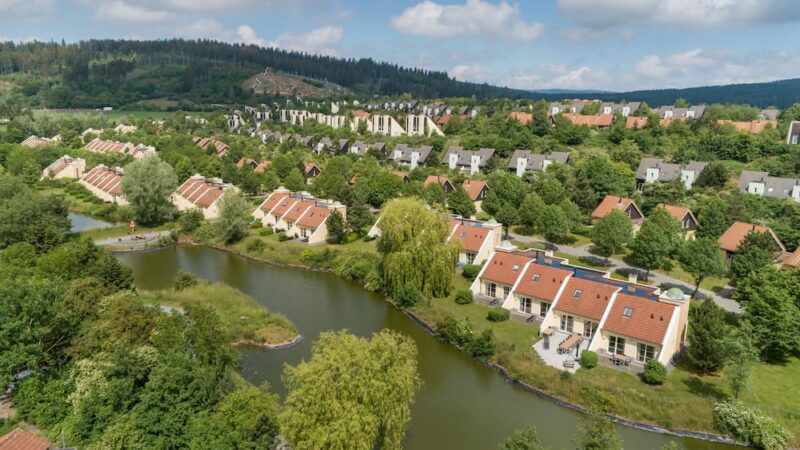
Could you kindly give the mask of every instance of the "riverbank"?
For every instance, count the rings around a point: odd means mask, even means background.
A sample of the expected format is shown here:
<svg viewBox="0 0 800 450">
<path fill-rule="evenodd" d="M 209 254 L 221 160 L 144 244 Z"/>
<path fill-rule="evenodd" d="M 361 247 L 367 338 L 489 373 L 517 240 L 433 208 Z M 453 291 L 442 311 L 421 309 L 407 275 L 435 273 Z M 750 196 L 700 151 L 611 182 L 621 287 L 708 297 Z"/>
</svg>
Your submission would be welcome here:
<svg viewBox="0 0 800 450">
<path fill-rule="evenodd" d="M 724 376 L 700 376 L 683 367 L 676 368 L 662 386 L 645 385 L 638 377 L 609 368 L 599 367 L 590 370 L 582 369 L 570 377 L 563 376 L 560 371 L 545 365 L 530 346 L 538 340 L 538 330 L 533 326 L 512 321 L 497 323 L 486 321 L 487 308 L 478 304 L 456 305 L 451 294 L 449 298 L 431 300 L 428 304 L 416 306 L 410 312 L 424 328 L 433 330 L 435 323 L 447 316 L 469 321 L 476 333 L 491 328 L 497 341 L 497 352 L 487 363 L 523 389 L 541 393 L 544 398 L 580 411 L 599 403 L 619 423 L 646 430 L 682 436 L 689 436 L 719 442 L 730 442 L 715 430 L 712 419 L 712 409 L 715 402 L 728 397 L 728 383 Z M 374 242 L 361 242 L 345 245 L 322 245 L 310 247 L 299 242 L 279 242 L 275 236 L 259 236 L 255 230 L 246 239 L 230 247 L 207 242 L 203 245 L 265 263 L 279 266 L 320 271 L 336 271 L 332 264 L 336 257 L 354 253 L 377 255 Z M 778 419 L 797 435 L 798 421 L 792 405 L 798 395 L 773 393 L 775 386 L 783 386 L 786 393 L 791 391 L 790 374 L 800 367 L 800 361 L 794 360 L 784 368 L 762 365 L 755 370 L 753 388 L 742 396 L 744 401 Z M 454 290 L 468 287 L 470 283 L 458 274 L 454 280 Z"/>
<path fill-rule="evenodd" d="M 302 338 L 295 326 L 288 318 L 276 313 L 272 313 L 242 292 L 225 284 L 201 281 L 196 285 L 179 290 L 145 291 L 140 294 L 145 303 L 162 306 L 178 310 L 184 310 L 188 307 L 195 306 L 209 307 L 217 313 L 232 344 L 239 346 L 253 346 L 270 349 L 284 348 L 297 344 Z"/>
</svg>

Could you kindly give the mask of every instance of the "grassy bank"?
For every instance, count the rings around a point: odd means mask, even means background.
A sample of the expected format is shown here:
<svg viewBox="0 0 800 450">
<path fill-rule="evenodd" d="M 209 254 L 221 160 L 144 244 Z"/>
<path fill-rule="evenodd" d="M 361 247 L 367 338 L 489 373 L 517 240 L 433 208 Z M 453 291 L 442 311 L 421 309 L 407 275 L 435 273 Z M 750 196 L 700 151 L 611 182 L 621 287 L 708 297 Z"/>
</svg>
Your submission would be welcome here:
<svg viewBox="0 0 800 450">
<path fill-rule="evenodd" d="M 273 345 L 285 343 L 294 339 L 298 336 L 298 332 L 294 325 L 285 317 L 279 314 L 272 313 L 253 299 L 240 291 L 225 284 L 201 282 L 196 285 L 179 291 L 169 290 L 150 292 L 145 292 L 141 295 L 146 303 L 168 306 L 174 308 L 183 309 L 191 305 L 207 306 L 214 310 L 219 316 L 232 343 L 250 343 L 263 346 Z"/>
</svg>

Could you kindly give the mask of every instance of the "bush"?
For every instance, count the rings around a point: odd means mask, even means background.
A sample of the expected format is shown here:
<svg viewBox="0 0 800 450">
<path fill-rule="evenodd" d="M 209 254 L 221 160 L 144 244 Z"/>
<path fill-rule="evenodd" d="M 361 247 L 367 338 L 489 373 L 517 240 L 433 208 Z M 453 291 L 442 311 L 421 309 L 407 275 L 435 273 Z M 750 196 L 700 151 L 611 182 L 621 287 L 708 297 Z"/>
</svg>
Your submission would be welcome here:
<svg viewBox="0 0 800 450">
<path fill-rule="evenodd" d="M 198 281 L 196 277 L 192 274 L 188 272 L 183 270 L 179 270 L 178 274 L 174 278 L 172 283 L 174 290 L 178 291 L 197 285 Z"/>
<path fill-rule="evenodd" d="M 466 264 L 463 268 L 462 276 L 469 280 L 474 280 L 477 276 L 481 269 L 481 266 L 470 264 Z"/>
<path fill-rule="evenodd" d="M 420 292 L 416 288 L 409 284 L 404 284 L 394 296 L 395 303 L 397 307 L 404 309 L 411 307 L 419 303 L 420 297 Z"/>
<path fill-rule="evenodd" d="M 254 220 L 250 225 L 250 229 L 259 229 L 263 228 L 263 224 L 258 220 Z"/>
<path fill-rule="evenodd" d="M 262 253 L 265 248 L 267 247 L 265 242 L 260 239 L 255 239 L 247 243 L 246 250 L 251 253 Z"/>
<path fill-rule="evenodd" d="M 473 293 L 468 289 L 460 289 L 456 294 L 454 301 L 458 304 L 462 305 L 469 304 L 473 302 Z"/>
<path fill-rule="evenodd" d="M 279 241 L 282 242 L 289 240 L 290 238 L 291 237 L 287 236 L 285 232 L 279 232 L 277 235 Z"/>
<path fill-rule="evenodd" d="M 466 321 L 461 323 L 451 316 L 446 316 L 445 318 L 438 322 L 435 327 L 437 337 L 443 341 L 460 347 L 464 347 L 472 340 L 473 332 L 471 325 Z"/>
<path fill-rule="evenodd" d="M 346 235 L 344 239 L 339 243 L 344 244 L 346 244 L 354 242 L 358 240 L 360 235 L 356 232 L 351 232 Z"/>
<path fill-rule="evenodd" d="M 343 278 L 360 282 L 364 282 L 371 271 L 377 268 L 378 262 L 376 257 L 372 254 L 364 252 L 354 252 L 343 255 L 339 255 L 334 262 L 334 272 L 339 276 Z"/>
<path fill-rule="evenodd" d="M 508 320 L 510 317 L 510 311 L 504 308 L 500 307 L 496 307 L 491 309 L 490 309 L 487 315 L 487 320 L 494 322 L 502 322 Z"/>
<path fill-rule="evenodd" d="M 642 379 L 646 384 L 657 385 L 663 384 L 667 377 L 667 370 L 665 366 L 655 359 L 650 359 L 645 365 L 645 369 L 642 375 Z"/>
<path fill-rule="evenodd" d="M 302 262 L 313 268 L 322 269 L 329 268 L 332 266 L 337 255 L 337 252 L 327 248 L 323 250 L 319 251 L 309 248 L 300 251 L 299 257 Z"/>
<path fill-rule="evenodd" d="M 211 242 L 217 238 L 218 231 L 216 226 L 212 223 L 208 222 L 204 222 L 201 226 L 197 228 L 193 234 L 195 239 L 201 242 Z"/>
<path fill-rule="evenodd" d="M 465 348 L 466 350 L 471 356 L 479 358 L 487 358 L 491 356 L 495 353 L 496 349 L 492 329 L 485 329 L 480 335 L 466 343 Z"/>
<path fill-rule="evenodd" d="M 192 210 L 184 214 L 179 217 L 178 222 L 179 228 L 182 233 L 190 233 L 196 230 L 203 223 L 204 219 L 202 212 L 198 210 Z"/>
<path fill-rule="evenodd" d="M 585 350 L 580 353 L 581 361 L 581 367 L 589 369 L 596 367 L 598 363 L 598 355 L 594 352 L 589 350 Z"/>
<path fill-rule="evenodd" d="M 263 228 L 258 232 L 259 236 L 266 237 L 266 236 L 270 236 L 274 234 L 274 230 L 272 228 L 266 227 L 268 228 Z"/>
<path fill-rule="evenodd" d="M 368 273 L 364 280 L 364 287 L 368 290 L 374 292 L 383 292 L 385 285 L 381 271 L 376 268 Z"/>
<path fill-rule="evenodd" d="M 731 400 L 723 402 L 719 402 L 714 405 L 713 415 L 715 426 L 721 431 L 739 440 L 747 442 L 756 447 L 772 450 L 784 449 L 789 447 L 789 443 L 792 439 L 792 435 L 781 424 L 757 410 L 751 409 L 738 400 Z"/>
</svg>

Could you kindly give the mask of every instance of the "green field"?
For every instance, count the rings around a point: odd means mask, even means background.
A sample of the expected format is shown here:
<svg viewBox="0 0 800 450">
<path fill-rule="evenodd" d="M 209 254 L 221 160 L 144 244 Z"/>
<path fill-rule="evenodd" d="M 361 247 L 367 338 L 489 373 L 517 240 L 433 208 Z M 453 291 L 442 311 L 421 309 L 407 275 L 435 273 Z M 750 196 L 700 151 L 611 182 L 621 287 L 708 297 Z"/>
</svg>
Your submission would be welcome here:
<svg viewBox="0 0 800 450">
<path fill-rule="evenodd" d="M 122 110 L 108 111 L 86 110 L 34 110 L 34 117 L 40 117 L 49 115 L 57 117 L 69 118 L 79 116 L 101 116 L 113 121 L 116 121 L 127 118 L 134 119 L 140 119 L 144 118 L 149 119 L 158 120 L 170 117 L 176 113 L 173 111 L 126 111 Z M 206 115 L 207 113 L 191 111 L 185 113 L 196 117 Z"/>
</svg>

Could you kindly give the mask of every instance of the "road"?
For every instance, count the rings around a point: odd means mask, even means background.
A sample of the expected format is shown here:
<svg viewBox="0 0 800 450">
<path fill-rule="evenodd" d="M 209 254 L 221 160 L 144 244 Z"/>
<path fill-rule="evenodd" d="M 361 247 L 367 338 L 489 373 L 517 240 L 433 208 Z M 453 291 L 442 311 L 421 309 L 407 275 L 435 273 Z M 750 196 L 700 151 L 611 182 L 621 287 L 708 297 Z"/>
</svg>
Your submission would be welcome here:
<svg viewBox="0 0 800 450">
<path fill-rule="evenodd" d="M 651 271 L 649 277 L 648 281 L 660 286 L 677 287 L 689 294 L 693 293 L 694 287 L 692 284 L 682 281 L 659 272 Z M 698 296 L 710 298 L 714 300 L 717 304 L 725 310 L 737 314 L 741 313 L 741 307 L 736 301 L 708 290 L 700 288 L 698 292 Z M 564 245 L 556 245 L 555 250 L 575 258 L 585 258 L 592 260 L 604 261 L 606 259 L 593 254 L 588 251 L 588 245 L 581 247 L 575 247 Z M 627 269 L 642 273 L 643 271 L 620 260 L 614 259 L 609 259 L 610 266 L 607 269 Z M 524 243 L 547 243 L 543 239 L 512 233 L 508 234 L 511 239 Z M 729 287 L 723 292 L 730 293 Z M 575 261 L 576 264 L 580 264 L 580 261 Z"/>
</svg>

